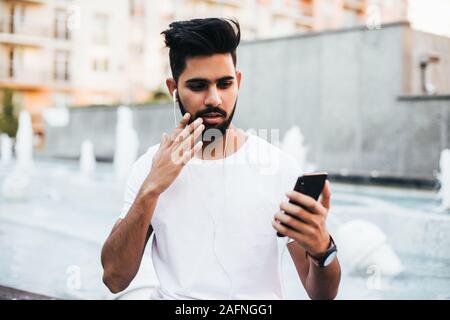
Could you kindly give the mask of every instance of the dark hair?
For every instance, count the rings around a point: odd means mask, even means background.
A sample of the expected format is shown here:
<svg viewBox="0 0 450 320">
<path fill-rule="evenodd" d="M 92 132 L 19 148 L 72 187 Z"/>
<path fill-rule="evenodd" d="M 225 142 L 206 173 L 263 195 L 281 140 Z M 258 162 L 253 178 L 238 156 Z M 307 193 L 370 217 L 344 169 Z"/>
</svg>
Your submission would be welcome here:
<svg viewBox="0 0 450 320">
<path fill-rule="evenodd" d="M 204 19 L 194 19 L 183 21 L 177 21 L 170 24 L 168 29 L 162 32 L 165 38 L 165 43 L 169 50 L 170 65 L 173 77 L 177 82 L 180 75 L 184 70 L 186 66 L 186 59 L 191 57 L 200 56 L 209 56 L 219 53 L 231 53 L 234 65 L 236 66 L 236 49 L 240 41 L 240 29 L 239 22 L 234 19 L 210 18 Z"/>
</svg>

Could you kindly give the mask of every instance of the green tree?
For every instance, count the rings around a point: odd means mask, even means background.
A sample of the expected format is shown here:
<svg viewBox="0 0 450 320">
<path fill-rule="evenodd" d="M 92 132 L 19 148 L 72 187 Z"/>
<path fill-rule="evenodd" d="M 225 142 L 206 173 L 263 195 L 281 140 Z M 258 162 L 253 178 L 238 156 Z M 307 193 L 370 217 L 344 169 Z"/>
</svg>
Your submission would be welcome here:
<svg viewBox="0 0 450 320">
<path fill-rule="evenodd" d="M 165 91 L 161 89 L 157 89 L 154 93 L 153 98 L 157 101 L 170 101 L 170 97 Z"/>
<path fill-rule="evenodd" d="M 0 132 L 8 134 L 13 139 L 16 135 L 18 127 L 18 119 L 15 113 L 15 107 L 13 101 L 13 91 L 9 89 L 3 90 L 2 107 L 2 111 L 0 114 Z"/>
<path fill-rule="evenodd" d="M 159 88 L 154 91 L 150 92 L 149 97 L 147 101 L 147 103 L 161 103 L 171 101 L 171 98 L 167 92 L 160 88 Z"/>
</svg>

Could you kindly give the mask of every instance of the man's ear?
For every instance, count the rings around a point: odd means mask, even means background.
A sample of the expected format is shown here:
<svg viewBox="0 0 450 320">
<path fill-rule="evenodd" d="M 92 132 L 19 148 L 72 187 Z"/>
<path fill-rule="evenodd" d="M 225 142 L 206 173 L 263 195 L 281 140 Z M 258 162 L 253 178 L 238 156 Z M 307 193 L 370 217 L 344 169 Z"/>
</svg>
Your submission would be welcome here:
<svg viewBox="0 0 450 320">
<path fill-rule="evenodd" d="M 240 71 L 236 71 L 236 77 L 238 86 L 238 90 L 240 88 L 240 84 L 242 76 L 242 73 Z"/>
<path fill-rule="evenodd" d="M 166 85 L 169 91 L 171 97 L 173 96 L 173 92 L 177 87 L 176 82 L 173 78 L 170 78 L 166 79 Z"/>
</svg>

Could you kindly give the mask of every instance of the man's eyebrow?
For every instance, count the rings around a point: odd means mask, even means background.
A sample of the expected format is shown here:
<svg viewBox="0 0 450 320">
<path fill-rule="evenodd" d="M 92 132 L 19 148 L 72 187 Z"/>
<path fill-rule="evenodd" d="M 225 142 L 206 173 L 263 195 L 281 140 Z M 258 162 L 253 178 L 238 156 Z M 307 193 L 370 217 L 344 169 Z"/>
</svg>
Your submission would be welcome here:
<svg viewBox="0 0 450 320">
<path fill-rule="evenodd" d="M 212 82 L 208 79 L 204 78 L 193 78 L 186 80 L 187 85 L 188 84 L 190 83 L 201 82 L 211 83 Z M 226 76 L 219 78 L 214 81 L 215 82 L 230 80 L 232 80 L 236 77 L 232 76 Z"/>
</svg>

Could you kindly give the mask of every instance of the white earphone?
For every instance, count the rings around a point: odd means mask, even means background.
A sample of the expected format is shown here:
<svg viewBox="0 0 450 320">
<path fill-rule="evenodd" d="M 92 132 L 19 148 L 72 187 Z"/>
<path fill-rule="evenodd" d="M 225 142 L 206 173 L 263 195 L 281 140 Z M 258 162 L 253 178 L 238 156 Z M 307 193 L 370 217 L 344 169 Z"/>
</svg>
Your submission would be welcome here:
<svg viewBox="0 0 450 320">
<path fill-rule="evenodd" d="M 177 89 L 174 89 L 173 92 L 172 96 L 174 101 L 176 101 L 176 97 Z"/>
<path fill-rule="evenodd" d="M 172 94 L 173 102 L 173 107 L 174 123 L 174 127 L 177 127 L 176 110 L 176 99 L 177 101 L 176 97 L 177 89 L 174 89 Z"/>
<path fill-rule="evenodd" d="M 233 287 L 233 282 L 231 277 L 217 255 L 215 248 L 216 226 L 216 222 L 212 214 L 211 217 L 213 224 L 213 251 L 217 261 L 226 275 L 229 281 L 230 285 L 230 290 L 228 294 L 228 299 L 232 299 Z M 176 95 L 177 93 L 177 89 L 173 89 L 175 90 L 172 92 L 173 103 L 174 125 L 175 128 L 178 125 L 176 117 L 176 105 L 177 99 Z M 227 131 L 224 137 L 225 141 L 224 153 L 223 156 L 225 159 L 226 155 L 228 140 L 228 133 Z M 225 165 L 223 161 L 222 169 L 223 169 L 224 185 L 224 190 L 226 190 L 225 167 Z M 189 175 L 191 174 L 189 168 L 189 166 L 187 172 L 188 171 Z M 224 208 L 225 206 L 227 204 L 224 204 Z"/>
<path fill-rule="evenodd" d="M 216 230 L 216 222 L 213 215 L 211 215 L 213 226 L 213 252 L 215 257 L 225 274 L 228 279 L 230 286 L 230 290 L 228 294 L 228 299 L 232 299 L 232 295 L 234 290 L 234 285 L 233 280 L 226 268 L 225 268 L 217 254 L 215 246 Z M 224 181 L 223 190 L 225 193 L 227 189 L 227 182 L 225 174 L 225 163 L 224 163 L 226 156 L 227 152 L 228 138 L 228 130 L 227 130 L 224 137 L 225 141 L 224 140 L 225 147 L 224 145 L 222 164 L 222 173 Z M 178 123 L 176 117 L 177 90 L 178 89 L 174 89 L 172 93 L 174 122 L 174 127 L 177 127 Z M 284 252 L 286 248 L 287 243 L 282 249 L 281 256 L 281 266 L 282 288 L 283 296 L 285 296 L 284 280 L 283 275 L 283 265 L 282 260 Z M 224 202 L 223 211 L 226 211 L 226 202 Z M 191 173 L 188 166 L 188 170 L 187 171 L 191 179 Z"/>
</svg>

